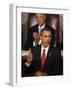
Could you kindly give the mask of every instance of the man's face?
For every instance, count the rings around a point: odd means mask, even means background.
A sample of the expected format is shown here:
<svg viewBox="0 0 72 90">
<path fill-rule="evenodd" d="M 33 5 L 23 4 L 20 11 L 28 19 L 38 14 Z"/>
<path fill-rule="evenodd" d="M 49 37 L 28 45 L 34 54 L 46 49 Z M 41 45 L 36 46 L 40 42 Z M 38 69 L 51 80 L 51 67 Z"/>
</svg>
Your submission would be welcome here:
<svg viewBox="0 0 72 90">
<path fill-rule="evenodd" d="M 39 26 L 41 26 L 45 23 L 46 17 L 44 14 L 36 14 L 36 21 Z"/>
<path fill-rule="evenodd" d="M 46 47 L 49 45 L 50 45 L 52 37 L 52 35 L 50 31 L 43 31 L 41 37 L 42 44 L 45 48 Z"/>
<path fill-rule="evenodd" d="M 33 32 L 33 34 L 34 40 L 38 40 L 40 37 L 38 32 Z"/>
</svg>

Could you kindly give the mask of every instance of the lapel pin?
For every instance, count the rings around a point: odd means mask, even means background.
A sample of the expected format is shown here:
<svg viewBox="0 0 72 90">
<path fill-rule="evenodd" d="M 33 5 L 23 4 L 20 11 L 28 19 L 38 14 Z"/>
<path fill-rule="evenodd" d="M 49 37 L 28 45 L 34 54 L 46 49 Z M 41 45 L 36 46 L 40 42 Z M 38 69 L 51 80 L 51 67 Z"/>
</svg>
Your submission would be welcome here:
<svg viewBox="0 0 72 90">
<path fill-rule="evenodd" d="M 51 55 L 51 53 L 48 54 Z"/>
</svg>

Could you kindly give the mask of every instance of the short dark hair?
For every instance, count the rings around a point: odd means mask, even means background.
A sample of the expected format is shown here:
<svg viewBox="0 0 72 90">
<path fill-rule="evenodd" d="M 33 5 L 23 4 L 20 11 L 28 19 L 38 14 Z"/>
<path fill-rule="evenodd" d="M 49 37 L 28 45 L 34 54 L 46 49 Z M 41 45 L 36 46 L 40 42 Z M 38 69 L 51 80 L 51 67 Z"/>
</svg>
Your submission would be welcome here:
<svg viewBox="0 0 72 90">
<path fill-rule="evenodd" d="M 41 36 L 43 32 L 46 31 L 50 31 L 53 37 L 54 33 L 55 35 L 55 30 L 51 27 L 46 27 L 42 29 L 40 34 Z"/>
<path fill-rule="evenodd" d="M 43 32 L 46 31 L 50 31 L 52 35 L 51 47 L 52 46 L 54 46 L 55 42 L 55 30 L 51 27 L 46 27 L 42 29 L 40 34 L 41 36 Z"/>
</svg>

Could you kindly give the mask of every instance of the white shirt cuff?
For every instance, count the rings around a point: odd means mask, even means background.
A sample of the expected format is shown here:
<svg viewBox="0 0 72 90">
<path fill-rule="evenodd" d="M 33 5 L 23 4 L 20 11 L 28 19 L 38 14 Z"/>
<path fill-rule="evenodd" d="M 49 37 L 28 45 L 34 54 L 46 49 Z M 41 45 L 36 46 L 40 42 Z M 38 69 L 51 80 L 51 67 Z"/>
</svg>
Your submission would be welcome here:
<svg viewBox="0 0 72 90">
<path fill-rule="evenodd" d="M 31 64 L 26 62 L 25 64 L 28 68 Z"/>
</svg>

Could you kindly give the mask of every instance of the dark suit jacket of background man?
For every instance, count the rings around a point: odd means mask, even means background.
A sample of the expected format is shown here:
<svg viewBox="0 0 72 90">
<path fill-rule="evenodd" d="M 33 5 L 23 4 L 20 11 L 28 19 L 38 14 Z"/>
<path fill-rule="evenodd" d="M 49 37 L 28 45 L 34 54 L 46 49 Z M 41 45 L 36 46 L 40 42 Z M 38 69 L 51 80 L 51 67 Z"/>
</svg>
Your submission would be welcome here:
<svg viewBox="0 0 72 90">
<path fill-rule="evenodd" d="M 27 41 L 25 45 L 25 49 L 27 50 L 32 47 L 32 43 L 34 39 L 33 36 L 33 32 L 38 32 L 38 24 L 35 25 L 28 30 Z M 50 26 L 49 26 L 46 22 L 45 27 L 49 27 L 53 30 L 54 36 L 55 34 L 55 30 Z M 55 36 L 52 37 L 54 37 L 52 43 L 53 46 L 55 40 Z"/>
<path fill-rule="evenodd" d="M 49 75 L 47 76 L 52 75 L 62 75 L 63 74 L 62 71 L 62 67 L 61 58 L 61 54 L 59 50 L 60 49 L 58 49 L 55 47 L 51 47 L 53 46 L 49 47 L 49 48 L 46 59 L 44 66 L 44 68 L 43 72 L 45 72 Z M 33 59 L 32 63 L 30 67 L 31 67 L 31 69 L 28 67 L 31 71 L 31 72 L 33 76 L 35 72 L 36 73 L 38 71 L 42 71 L 41 66 L 41 45 L 40 45 L 36 47 L 35 47 L 32 49 Z"/>
</svg>

